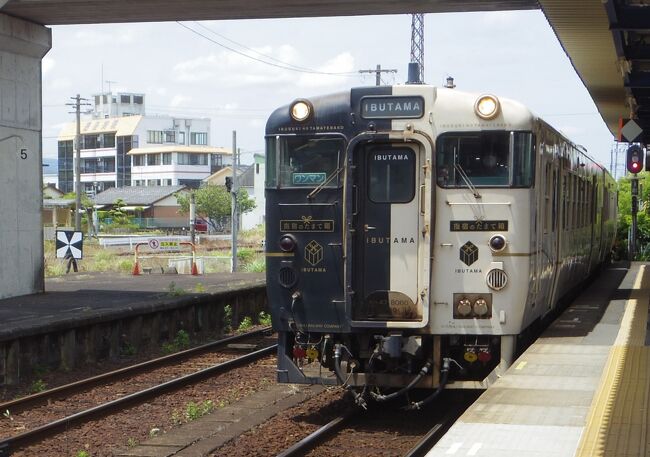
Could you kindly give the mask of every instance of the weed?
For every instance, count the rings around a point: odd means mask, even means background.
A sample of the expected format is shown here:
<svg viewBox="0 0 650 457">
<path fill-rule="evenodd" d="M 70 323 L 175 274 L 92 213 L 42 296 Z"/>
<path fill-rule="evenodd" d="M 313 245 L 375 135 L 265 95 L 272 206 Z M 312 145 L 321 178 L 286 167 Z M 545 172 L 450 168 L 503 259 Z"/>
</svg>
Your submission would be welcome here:
<svg viewBox="0 0 650 457">
<path fill-rule="evenodd" d="M 173 281 L 169 284 L 168 289 L 168 295 L 176 297 L 179 296 L 183 295 L 187 292 L 185 290 L 177 286 L 176 285 Z"/>
<path fill-rule="evenodd" d="M 232 326 L 233 310 L 231 305 L 226 305 L 224 308 L 223 322 L 223 326 L 224 332 L 228 333 L 232 331 Z"/>
<path fill-rule="evenodd" d="M 175 410 L 174 409 L 171 416 L 171 420 L 174 425 L 181 425 L 183 422 L 182 417 L 179 411 Z"/>
<path fill-rule="evenodd" d="M 237 250 L 237 257 L 239 261 L 243 264 L 247 264 L 251 262 L 255 256 L 256 254 L 254 250 L 250 248 L 241 248 Z"/>
<path fill-rule="evenodd" d="M 38 379 L 34 381 L 33 382 L 30 387 L 30 392 L 34 394 L 37 393 L 44 391 L 47 387 L 47 385 L 42 379 Z"/>
<path fill-rule="evenodd" d="M 266 270 L 266 265 L 265 260 L 261 259 L 258 259 L 244 265 L 242 269 L 244 272 L 253 273 L 258 273 L 265 272 Z"/>
<path fill-rule="evenodd" d="M 117 269 L 121 272 L 131 272 L 133 269 L 133 261 L 129 259 L 124 259 L 119 261 L 117 265 Z"/>
<path fill-rule="evenodd" d="M 120 355 L 123 357 L 127 357 L 135 355 L 137 351 L 135 347 L 131 344 L 127 342 L 128 343 L 124 343 L 120 349 Z"/>
<path fill-rule="evenodd" d="M 190 338 L 188 332 L 182 329 L 177 332 L 177 333 L 173 341 L 162 345 L 162 351 L 167 354 L 177 352 L 181 350 L 186 349 L 190 346 Z"/>
<path fill-rule="evenodd" d="M 130 437 L 127 441 L 127 446 L 130 447 L 134 447 L 138 445 L 138 441 L 134 438 Z"/>
<path fill-rule="evenodd" d="M 243 332 L 248 330 L 249 329 L 253 326 L 253 322 L 250 316 L 245 316 L 243 320 L 241 321 L 239 326 L 238 329 L 239 332 Z"/>
<path fill-rule="evenodd" d="M 13 421 L 14 419 L 9 410 L 7 409 L 2 413 L 3 417 L 7 418 L 8 420 Z"/>
<path fill-rule="evenodd" d="M 176 336 L 174 340 L 174 344 L 180 349 L 185 349 L 189 347 L 190 345 L 190 338 L 188 332 L 182 329 L 178 331 Z"/>
<path fill-rule="evenodd" d="M 84 450 L 81 450 L 77 452 L 76 457 L 90 457 L 90 455 L 88 451 Z"/>
<path fill-rule="evenodd" d="M 197 293 L 204 293 L 206 290 L 205 286 L 203 284 L 199 283 L 197 283 L 194 287 L 194 291 Z"/>
<path fill-rule="evenodd" d="M 191 402 L 186 405 L 185 417 L 187 422 L 195 420 L 211 412 L 215 408 L 213 400 L 206 400 L 198 404 Z"/>
<path fill-rule="evenodd" d="M 269 326 L 272 322 L 270 314 L 266 313 L 262 310 L 259 314 L 258 320 L 261 325 Z"/>
</svg>

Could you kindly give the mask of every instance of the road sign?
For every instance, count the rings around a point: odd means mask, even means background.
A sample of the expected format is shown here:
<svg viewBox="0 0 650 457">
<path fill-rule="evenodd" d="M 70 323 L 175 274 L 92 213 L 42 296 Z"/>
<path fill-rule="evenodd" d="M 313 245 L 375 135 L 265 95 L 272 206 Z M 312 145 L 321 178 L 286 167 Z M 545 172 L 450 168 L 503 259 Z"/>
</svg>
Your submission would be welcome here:
<svg viewBox="0 0 650 457">
<path fill-rule="evenodd" d="M 180 249 L 179 246 L 179 242 L 177 241 L 165 240 L 164 241 L 160 241 L 160 250 L 169 251 L 176 251 Z"/>
<path fill-rule="evenodd" d="M 66 258 L 68 252 L 76 259 L 82 259 L 83 255 L 83 233 L 79 231 L 56 231 L 56 258 Z"/>
<path fill-rule="evenodd" d="M 159 240 L 154 238 L 155 239 L 150 239 L 148 242 L 148 246 L 152 249 L 157 249 L 160 247 L 160 243 Z"/>
<path fill-rule="evenodd" d="M 627 119 L 621 118 L 619 121 L 619 131 L 618 140 L 620 141 L 633 142 L 643 133 L 643 129 L 632 119 Z"/>
</svg>

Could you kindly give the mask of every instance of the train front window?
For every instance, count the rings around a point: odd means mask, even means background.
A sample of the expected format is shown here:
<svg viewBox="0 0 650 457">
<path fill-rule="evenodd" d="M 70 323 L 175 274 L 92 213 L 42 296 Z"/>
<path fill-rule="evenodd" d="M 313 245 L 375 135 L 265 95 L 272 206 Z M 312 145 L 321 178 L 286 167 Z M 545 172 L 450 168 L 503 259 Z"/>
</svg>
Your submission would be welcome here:
<svg viewBox="0 0 650 457">
<path fill-rule="evenodd" d="M 338 164 L 344 149 L 344 141 L 339 138 L 319 138 L 315 137 L 288 136 L 267 138 L 267 187 L 275 187 L 313 188 L 318 186 L 329 187 L 338 187 L 341 177 L 338 168 Z"/>
<path fill-rule="evenodd" d="M 472 186 L 481 187 L 528 187 L 532 185 L 533 175 L 533 149 L 532 132 L 483 131 L 478 132 L 448 133 L 441 135 L 437 142 L 436 166 L 437 170 L 437 183 L 442 187 L 467 187 L 468 181 Z"/>
</svg>

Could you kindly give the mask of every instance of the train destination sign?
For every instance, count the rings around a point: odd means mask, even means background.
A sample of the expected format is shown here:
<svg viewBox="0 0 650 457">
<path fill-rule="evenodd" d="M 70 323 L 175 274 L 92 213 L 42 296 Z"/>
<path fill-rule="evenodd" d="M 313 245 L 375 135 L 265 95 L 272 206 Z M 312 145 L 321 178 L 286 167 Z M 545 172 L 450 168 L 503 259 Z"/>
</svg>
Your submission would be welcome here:
<svg viewBox="0 0 650 457">
<path fill-rule="evenodd" d="M 374 96 L 370 97 L 363 97 L 361 100 L 361 116 L 365 119 L 382 119 L 405 118 L 421 118 L 424 113 L 424 101 L 422 97 L 418 96 Z"/>
<path fill-rule="evenodd" d="M 472 232 L 495 231 L 508 231 L 508 220 L 480 221 L 473 220 L 473 221 L 460 220 L 462 221 L 450 221 L 450 231 L 454 232 L 454 231 L 458 232 L 465 231 Z"/>
</svg>

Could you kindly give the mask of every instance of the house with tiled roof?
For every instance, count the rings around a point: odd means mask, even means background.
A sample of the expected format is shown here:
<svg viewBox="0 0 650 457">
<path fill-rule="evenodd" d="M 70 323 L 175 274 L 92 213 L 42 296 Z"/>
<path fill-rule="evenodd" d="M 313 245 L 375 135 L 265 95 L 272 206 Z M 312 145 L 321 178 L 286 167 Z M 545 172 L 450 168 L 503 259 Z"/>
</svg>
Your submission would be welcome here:
<svg viewBox="0 0 650 457">
<path fill-rule="evenodd" d="M 164 228 L 189 226 L 189 215 L 183 215 L 179 213 L 180 208 L 175 195 L 180 192 L 189 192 L 190 190 L 187 186 L 178 185 L 174 186 L 133 186 L 118 188 L 110 188 L 96 195 L 93 199 L 96 210 L 107 211 L 116 208 L 118 200 L 123 202 L 122 210 L 135 216 L 141 222 L 143 227 L 150 228 L 160 227 Z"/>
</svg>

